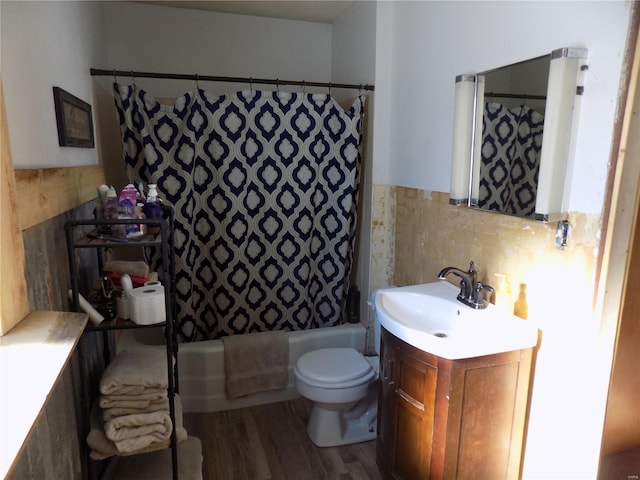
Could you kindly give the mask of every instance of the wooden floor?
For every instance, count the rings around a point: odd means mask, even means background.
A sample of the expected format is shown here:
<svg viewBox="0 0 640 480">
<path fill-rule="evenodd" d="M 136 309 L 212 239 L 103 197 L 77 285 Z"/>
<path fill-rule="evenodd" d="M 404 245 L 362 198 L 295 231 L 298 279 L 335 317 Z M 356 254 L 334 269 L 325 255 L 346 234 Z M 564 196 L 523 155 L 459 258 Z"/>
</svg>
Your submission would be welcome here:
<svg viewBox="0 0 640 480">
<path fill-rule="evenodd" d="M 203 467 L 203 479 L 210 480 L 378 480 L 382 478 L 375 463 L 375 441 L 337 447 L 322 448 L 314 446 L 305 432 L 311 404 L 308 400 L 301 398 L 292 401 L 214 413 L 190 413 L 184 415 L 184 425 L 190 436 L 198 437 L 202 443 L 204 460 Z"/>
<path fill-rule="evenodd" d="M 614 455 L 605 456 L 601 459 L 600 470 L 597 480 L 638 480 L 640 477 L 640 448 Z"/>
</svg>

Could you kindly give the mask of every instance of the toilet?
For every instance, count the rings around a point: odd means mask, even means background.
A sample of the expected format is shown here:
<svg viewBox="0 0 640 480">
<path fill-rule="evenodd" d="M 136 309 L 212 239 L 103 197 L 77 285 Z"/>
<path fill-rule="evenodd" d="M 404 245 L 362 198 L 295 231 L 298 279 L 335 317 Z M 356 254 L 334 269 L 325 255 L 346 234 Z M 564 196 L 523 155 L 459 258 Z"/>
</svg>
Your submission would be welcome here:
<svg viewBox="0 0 640 480">
<path fill-rule="evenodd" d="M 337 446 L 376 439 L 377 407 L 377 382 L 379 370 L 379 356 L 366 357 L 354 348 L 325 348 L 312 351 L 302 355 L 298 360 L 294 370 L 296 389 L 302 396 L 314 402 L 307 428 L 307 433 L 314 444 L 321 447 Z M 376 353 L 379 353 L 379 325 L 376 320 L 374 329 Z"/>
</svg>

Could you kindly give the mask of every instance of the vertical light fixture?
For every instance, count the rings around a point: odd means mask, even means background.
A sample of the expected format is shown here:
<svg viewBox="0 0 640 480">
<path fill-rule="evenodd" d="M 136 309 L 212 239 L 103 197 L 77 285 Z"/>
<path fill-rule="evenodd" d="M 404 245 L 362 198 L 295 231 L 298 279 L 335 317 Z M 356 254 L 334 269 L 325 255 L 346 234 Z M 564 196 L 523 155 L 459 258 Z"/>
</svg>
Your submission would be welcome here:
<svg viewBox="0 0 640 480">
<path fill-rule="evenodd" d="M 473 127 L 471 139 L 471 169 L 469 206 L 478 206 L 479 200 L 480 178 L 480 173 L 482 161 L 481 155 L 483 126 L 485 106 L 484 100 L 485 86 L 485 79 L 484 75 L 476 75 L 475 86 L 475 95 L 473 118 Z"/>
<path fill-rule="evenodd" d="M 454 120 L 451 177 L 449 203 L 455 205 L 468 205 L 470 196 L 471 162 L 473 153 L 472 148 L 474 124 L 474 115 L 476 108 L 476 76 L 464 74 L 456 77 L 454 96 Z"/>
<path fill-rule="evenodd" d="M 568 206 L 564 205 L 567 190 L 565 185 L 574 116 L 574 107 L 577 95 L 582 94 L 584 73 L 587 54 L 587 50 L 578 48 L 562 48 L 551 52 L 549 77 L 547 90 L 546 107 L 535 213 L 536 220 L 547 221 L 566 211 Z"/>
</svg>

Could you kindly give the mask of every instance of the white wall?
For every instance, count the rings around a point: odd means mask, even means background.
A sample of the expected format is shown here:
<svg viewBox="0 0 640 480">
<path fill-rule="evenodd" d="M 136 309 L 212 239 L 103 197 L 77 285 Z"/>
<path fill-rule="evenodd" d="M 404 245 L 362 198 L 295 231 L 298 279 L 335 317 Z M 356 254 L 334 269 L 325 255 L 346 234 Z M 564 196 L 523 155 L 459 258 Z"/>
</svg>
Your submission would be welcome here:
<svg viewBox="0 0 640 480">
<path fill-rule="evenodd" d="M 338 17 L 332 24 L 332 82 L 363 84 L 374 84 L 375 78 L 375 68 L 376 10 L 375 2 L 364 0 L 355 3 Z"/>
<path fill-rule="evenodd" d="M 507 2 L 473 1 L 467 2 L 411 1 L 381 2 L 378 9 L 387 9 L 386 15 L 378 14 L 379 34 L 392 37 L 377 47 L 377 86 L 378 92 L 376 122 L 379 117 L 390 123 L 389 128 L 376 128 L 376 142 L 384 143 L 378 136 L 388 134 L 390 154 L 376 150 L 377 163 L 373 183 L 394 185 L 449 192 L 454 82 L 456 74 L 478 72 L 545 54 L 561 47 L 572 46 L 589 48 L 586 90 L 582 102 L 569 207 L 573 211 L 599 214 L 602 208 L 612 136 L 612 131 L 631 2 L 619 1 L 545 2 L 529 1 Z M 389 110 L 380 109 L 386 102 Z M 385 49 L 391 49 L 390 55 L 385 55 Z"/>
<path fill-rule="evenodd" d="M 338 17 L 332 24 L 332 81 L 340 83 L 367 84 L 374 84 L 375 76 L 376 3 L 371 1 L 360 1 L 355 3 Z M 364 132 L 362 151 L 359 215 L 359 231 L 355 277 L 355 283 L 360 291 L 360 321 L 368 327 L 372 326 L 372 316 L 368 304 L 370 290 L 371 242 L 372 183 L 373 151 L 372 136 L 373 138 L 374 94 L 366 93 L 366 117 L 363 123 Z M 347 90 L 337 90 L 331 94 L 338 100 L 352 98 L 360 92 Z M 367 337 L 367 347 L 370 352 L 374 351 L 373 334 Z"/>
<path fill-rule="evenodd" d="M 2 76 L 13 162 L 16 168 L 34 168 L 98 164 L 97 149 L 83 149 L 58 146 L 52 87 L 58 86 L 87 102 L 93 103 L 90 67 L 98 68 L 264 78 L 280 78 L 288 80 L 331 81 L 332 26 L 325 24 L 214 13 L 124 2 L 62 1 L 42 2 L 2 0 L 1 4 Z M 136 79 L 137 83 L 160 97 L 178 95 L 195 87 L 190 82 Z M 248 88 L 247 84 L 222 85 L 222 91 Z M 112 77 L 103 77 L 97 82 L 109 90 Z M 202 82 L 199 87 L 214 91 L 215 85 Z M 119 78 L 125 84 L 131 80 Z"/>
<path fill-rule="evenodd" d="M 109 60 L 101 67 L 109 69 L 242 77 L 329 82 L 331 78 L 331 25 L 316 23 L 209 12 L 124 2 L 105 2 L 104 7 Z M 194 88 L 194 84 L 187 81 L 177 81 L 136 79 L 136 84 L 143 86 L 156 96 L 176 96 Z M 245 89 L 250 86 L 241 84 L 227 85 L 200 82 L 200 87 L 209 91 L 231 91 Z M 130 79 L 117 79 L 128 84 Z M 255 85 L 254 88 L 273 88 Z"/>
<path fill-rule="evenodd" d="M 0 1 L 1 22 L 2 75 L 8 128 L 14 168 L 34 168 L 98 164 L 96 149 L 86 149 L 67 147 L 59 147 L 53 98 L 52 87 L 57 86 L 87 102 L 92 104 L 92 88 L 89 73 L 89 67 L 106 62 L 106 56 L 102 33 L 101 5 L 97 2 L 52 2 Z"/>
</svg>

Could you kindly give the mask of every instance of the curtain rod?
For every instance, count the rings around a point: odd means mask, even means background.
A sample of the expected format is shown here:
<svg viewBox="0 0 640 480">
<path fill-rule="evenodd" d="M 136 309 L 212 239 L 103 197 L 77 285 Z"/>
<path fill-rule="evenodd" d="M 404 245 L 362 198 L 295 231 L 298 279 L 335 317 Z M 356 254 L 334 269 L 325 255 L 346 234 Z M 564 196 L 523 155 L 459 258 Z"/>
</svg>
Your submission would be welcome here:
<svg viewBox="0 0 640 480">
<path fill-rule="evenodd" d="M 99 69 L 91 68 L 90 70 L 91 76 L 103 76 L 143 78 L 169 79 L 199 81 L 229 82 L 253 84 L 256 83 L 274 85 L 278 86 L 283 85 L 293 85 L 305 87 L 316 87 L 335 88 L 352 89 L 370 91 L 374 91 L 374 85 L 336 83 L 282 80 L 278 79 L 264 79 L 256 78 L 216 76 L 193 74 L 182 74 L 160 73 L 114 70 Z"/>
<path fill-rule="evenodd" d="M 537 100 L 546 100 L 546 95 L 537 95 L 519 94 L 497 93 L 489 92 L 484 94 L 485 97 L 502 98 L 526 99 Z"/>
</svg>

